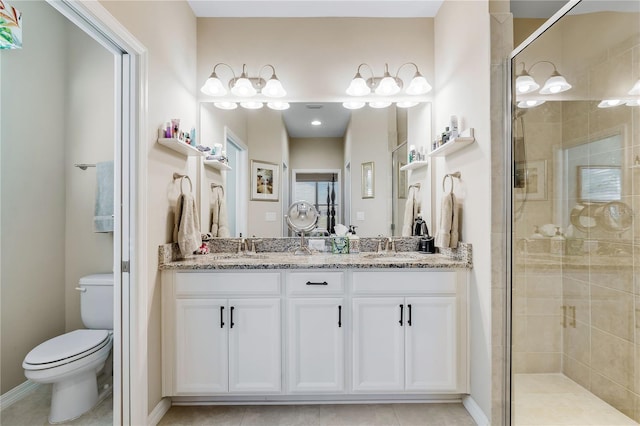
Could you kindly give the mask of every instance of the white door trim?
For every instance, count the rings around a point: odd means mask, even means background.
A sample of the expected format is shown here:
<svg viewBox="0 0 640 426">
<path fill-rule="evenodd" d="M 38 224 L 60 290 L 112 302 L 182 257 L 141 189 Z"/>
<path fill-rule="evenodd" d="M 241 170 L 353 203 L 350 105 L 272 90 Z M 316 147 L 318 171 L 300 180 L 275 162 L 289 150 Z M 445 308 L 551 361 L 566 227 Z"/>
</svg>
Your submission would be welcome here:
<svg viewBox="0 0 640 426">
<path fill-rule="evenodd" d="M 122 217 L 114 237 L 114 245 L 118 246 L 121 256 L 114 256 L 114 272 L 116 284 L 122 283 L 122 292 L 118 295 L 122 303 L 115 303 L 115 316 L 120 319 L 120 340 L 114 344 L 114 424 L 131 425 L 146 424 L 148 417 L 147 342 L 148 294 L 146 285 L 148 281 L 147 242 L 147 230 L 144 225 L 147 212 L 147 202 L 145 194 L 147 175 L 147 158 L 145 149 L 147 140 L 148 88 L 148 50 L 97 1 L 77 0 L 46 0 L 56 9 L 109 50 L 126 58 L 121 63 L 129 69 L 123 69 L 122 81 L 128 90 L 115 95 L 123 99 L 117 110 L 124 118 L 120 136 L 123 144 L 117 144 L 116 153 L 123 162 L 117 174 L 121 183 Z M 130 272 L 122 271 L 122 261 L 130 261 Z"/>
</svg>

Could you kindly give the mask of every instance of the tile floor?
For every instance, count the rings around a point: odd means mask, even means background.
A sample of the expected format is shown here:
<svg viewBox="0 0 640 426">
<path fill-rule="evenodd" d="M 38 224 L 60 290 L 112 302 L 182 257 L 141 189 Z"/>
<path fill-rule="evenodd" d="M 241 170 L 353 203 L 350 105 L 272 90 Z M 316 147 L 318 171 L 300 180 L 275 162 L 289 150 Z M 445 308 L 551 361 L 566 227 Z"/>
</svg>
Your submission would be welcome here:
<svg viewBox="0 0 640 426">
<path fill-rule="evenodd" d="M 0 411 L 0 425 L 5 426 L 34 426 L 49 425 L 48 419 L 51 396 L 51 391 L 52 385 L 41 385 L 24 398 L 8 407 Z M 113 423 L 112 409 L 113 403 L 112 392 L 90 411 L 72 421 L 60 424 L 62 425 L 101 426 L 111 426 Z"/>
<path fill-rule="evenodd" d="M 638 425 L 637 423 L 600 399 L 584 388 L 562 374 L 515 374 L 513 379 L 514 387 L 514 395 L 512 406 L 514 426 L 527 426 L 594 425 L 605 426 Z"/>
<path fill-rule="evenodd" d="M 407 426 L 411 425 L 438 426 L 476 426 L 475 422 L 460 403 L 442 403 L 424 404 L 389 404 L 309 405 L 220 406 L 173 406 L 160 422 L 158 426 L 179 425 L 256 426 L 309 426 L 313 425 L 372 426 Z"/>
</svg>

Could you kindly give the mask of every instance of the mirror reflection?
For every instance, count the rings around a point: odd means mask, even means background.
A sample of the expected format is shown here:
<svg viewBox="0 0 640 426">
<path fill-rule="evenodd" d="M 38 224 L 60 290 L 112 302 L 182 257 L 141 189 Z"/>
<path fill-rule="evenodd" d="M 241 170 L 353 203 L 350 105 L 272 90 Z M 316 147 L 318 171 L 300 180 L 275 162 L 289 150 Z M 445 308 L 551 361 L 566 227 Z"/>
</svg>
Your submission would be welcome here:
<svg viewBox="0 0 640 426">
<path fill-rule="evenodd" d="M 200 173 L 201 230 L 220 237 L 216 230 L 228 228 L 230 237 L 247 236 L 276 237 L 293 235 L 284 218 L 287 208 L 297 201 L 308 201 L 318 211 L 318 222 L 311 235 L 327 235 L 333 233 L 336 223 L 355 227 L 358 236 L 400 235 L 409 186 L 414 182 L 426 180 L 426 170 L 401 171 L 400 167 L 407 163 L 407 140 L 419 139 L 419 145 L 426 145 L 429 139 L 431 115 L 430 104 L 422 104 L 406 109 L 393 106 L 384 109 L 364 108 L 360 110 L 347 110 L 339 103 L 307 103 L 292 103 L 288 110 L 278 111 L 265 108 L 257 110 L 222 110 L 209 103 L 200 104 L 200 143 L 209 146 L 222 145 L 230 170 L 224 170 L 214 161 L 204 161 Z M 269 194 L 253 194 L 258 172 L 275 176 Z M 362 167 L 368 167 L 372 173 L 367 178 L 367 188 L 376 188 L 363 196 Z M 225 197 L 227 223 L 218 223 L 220 216 L 220 196 Z M 420 197 L 428 198 L 427 190 L 421 192 Z"/>
</svg>

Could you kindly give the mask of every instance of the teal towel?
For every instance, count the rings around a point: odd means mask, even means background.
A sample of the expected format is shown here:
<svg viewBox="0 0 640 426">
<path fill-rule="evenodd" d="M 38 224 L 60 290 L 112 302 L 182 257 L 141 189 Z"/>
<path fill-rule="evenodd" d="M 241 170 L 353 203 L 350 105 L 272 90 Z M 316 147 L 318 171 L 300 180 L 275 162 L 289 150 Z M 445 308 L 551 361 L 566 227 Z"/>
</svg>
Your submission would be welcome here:
<svg viewBox="0 0 640 426">
<path fill-rule="evenodd" d="M 100 233 L 103 232 L 113 232 L 114 228 L 114 161 L 98 162 L 96 168 L 96 193 L 95 204 L 94 227 L 94 232 Z"/>
</svg>

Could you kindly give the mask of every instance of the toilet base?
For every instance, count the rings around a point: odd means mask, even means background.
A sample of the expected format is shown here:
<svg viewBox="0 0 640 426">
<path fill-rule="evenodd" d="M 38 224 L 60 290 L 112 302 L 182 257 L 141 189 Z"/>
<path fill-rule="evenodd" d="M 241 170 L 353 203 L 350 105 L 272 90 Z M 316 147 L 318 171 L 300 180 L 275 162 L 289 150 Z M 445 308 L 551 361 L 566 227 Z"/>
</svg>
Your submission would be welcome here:
<svg viewBox="0 0 640 426">
<path fill-rule="evenodd" d="M 89 370 L 68 380 L 54 383 L 53 386 L 50 412 L 49 417 L 49 423 L 53 424 L 65 422 L 79 417 L 94 407 L 98 400 L 98 391 L 96 374 L 94 370 Z"/>
</svg>

